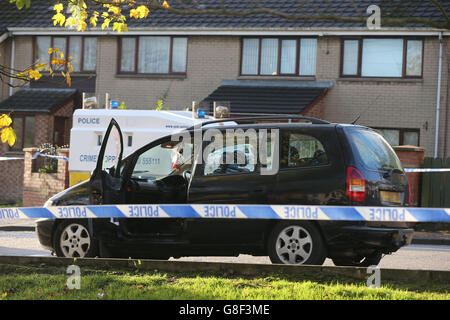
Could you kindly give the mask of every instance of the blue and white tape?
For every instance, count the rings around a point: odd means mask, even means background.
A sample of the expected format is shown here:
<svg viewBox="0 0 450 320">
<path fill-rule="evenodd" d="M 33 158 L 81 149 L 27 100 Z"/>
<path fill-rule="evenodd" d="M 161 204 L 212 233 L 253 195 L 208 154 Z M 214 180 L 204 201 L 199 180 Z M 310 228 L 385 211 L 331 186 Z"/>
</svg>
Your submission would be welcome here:
<svg viewBox="0 0 450 320">
<path fill-rule="evenodd" d="M 24 157 L 0 157 L 0 161 L 4 161 L 19 160 L 24 160 Z"/>
<path fill-rule="evenodd" d="M 59 160 L 68 161 L 69 161 L 69 158 L 61 156 L 51 155 L 40 153 L 41 152 L 36 152 L 33 156 L 32 160 L 33 159 L 36 159 L 38 156 L 50 158 Z"/>
<path fill-rule="evenodd" d="M 442 172 L 450 172 L 450 168 L 408 168 L 403 170 L 407 173 L 423 173 Z"/>
<path fill-rule="evenodd" d="M 0 219 L 25 219 L 48 218 L 68 219 L 79 218 L 197 218 L 212 219 L 216 218 L 235 219 L 258 219 L 315 220 L 367 221 L 406 222 L 450 222 L 450 209 L 391 207 L 360 207 L 326 206 L 275 205 L 221 205 L 199 204 L 188 205 L 161 204 L 157 205 L 114 205 L 92 206 L 75 206 L 19 208 L 0 208 Z"/>
</svg>

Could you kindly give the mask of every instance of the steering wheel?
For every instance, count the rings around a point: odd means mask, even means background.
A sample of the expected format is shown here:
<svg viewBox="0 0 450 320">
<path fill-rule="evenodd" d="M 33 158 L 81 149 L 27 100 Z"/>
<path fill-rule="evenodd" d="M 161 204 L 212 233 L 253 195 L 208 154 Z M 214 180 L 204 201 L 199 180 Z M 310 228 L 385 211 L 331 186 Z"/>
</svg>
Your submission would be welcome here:
<svg viewBox="0 0 450 320">
<path fill-rule="evenodd" d="M 186 181 L 188 183 L 191 177 L 191 171 L 189 170 L 185 170 L 182 175 L 183 175 L 183 177 Z"/>
</svg>

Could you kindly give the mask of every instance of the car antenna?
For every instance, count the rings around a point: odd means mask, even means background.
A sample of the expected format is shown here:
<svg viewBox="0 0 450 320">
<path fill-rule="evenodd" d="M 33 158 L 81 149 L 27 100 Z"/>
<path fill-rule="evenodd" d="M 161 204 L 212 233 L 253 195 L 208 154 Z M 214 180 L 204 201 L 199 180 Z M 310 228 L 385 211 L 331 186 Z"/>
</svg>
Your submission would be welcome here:
<svg viewBox="0 0 450 320">
<path fill-rule="evenodd" d="M 366 106 L 366 107 L 363 111 L 359 113 L 355 120 L 350 124 L 355 125 L 362 115 L 363 114 L 367 111 L 367 109 L 373 105 L 378 99 L 381 95 L 381 94 L 376 97 L 376 98 L 370 105 Z"/>
</svg>

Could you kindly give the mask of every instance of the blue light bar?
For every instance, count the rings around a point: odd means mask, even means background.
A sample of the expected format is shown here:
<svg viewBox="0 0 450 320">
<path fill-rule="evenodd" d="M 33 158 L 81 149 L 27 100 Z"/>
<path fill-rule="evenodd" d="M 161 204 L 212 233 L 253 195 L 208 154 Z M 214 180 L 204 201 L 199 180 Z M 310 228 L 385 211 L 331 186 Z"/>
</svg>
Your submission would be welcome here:
<svg viewBox="0 0 450 320">
<path fill-rule="evenodd" d="M 112 100 L 111 103 L 111 108 L 118 108 L 119 106 L 119 102 L 116 100 Z"/>
<path fill-rule="evenodd" d="M 200 118 L 204 118 L 206 115 L 205 111 L 200 109 L 198 111 L 198 117 Z"/>
</svg>

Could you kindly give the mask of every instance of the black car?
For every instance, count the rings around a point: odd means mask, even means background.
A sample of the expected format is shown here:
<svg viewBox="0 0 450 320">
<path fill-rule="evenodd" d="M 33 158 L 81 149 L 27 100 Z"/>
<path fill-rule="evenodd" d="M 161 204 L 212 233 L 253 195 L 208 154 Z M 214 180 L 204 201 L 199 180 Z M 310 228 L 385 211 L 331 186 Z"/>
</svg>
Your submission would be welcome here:
<svg viewBox="0 0 450 320">
<path fill-rule="evenodd" d="M 331 123 L 319 119 L 297 116 L 235 118 L 233 126 L 224 120 L 206 123 L 202 128 L 188 128 L 181 140 L 168 136 L 149 143 L 122 160 L 123 145 L 121 131 L 116 121 L 112 120 L 107 130 L 99 155 L 99 160 L 90 180 L 68 189 L 51 198 L 46 205 L 55 206 L 113 204 L 153 204 L 157 203 L 218 204 L 280 204 L 354 206 L 409 206 L 409 191 L 407 179 L 398 157 L 383 137 L 373 130 L 362 126 Z M 273 263 L 321 265 L 328 256 L 337 265 L 368 266 L 379 262 L 383 254 L 389 254 L 410 243 L 414 232 L 411 226 L 404 223 L 388 224 L 382 222 L 306 220 L 199 218 L 144 219 L 140 218 L 97 218 L 93 219 L 40 219 L 36 225 L 40 243 L 60 256 L 75 257 L 122 257 L 166 259 L 170 257 L 193 256 L 235 256 L 242 254 L 269 256 Z M 238 131 L 241 136 L 230 137 Z M 258 154 L 258 150 L 266 151 L 264 155 Z"/>
</svg>

